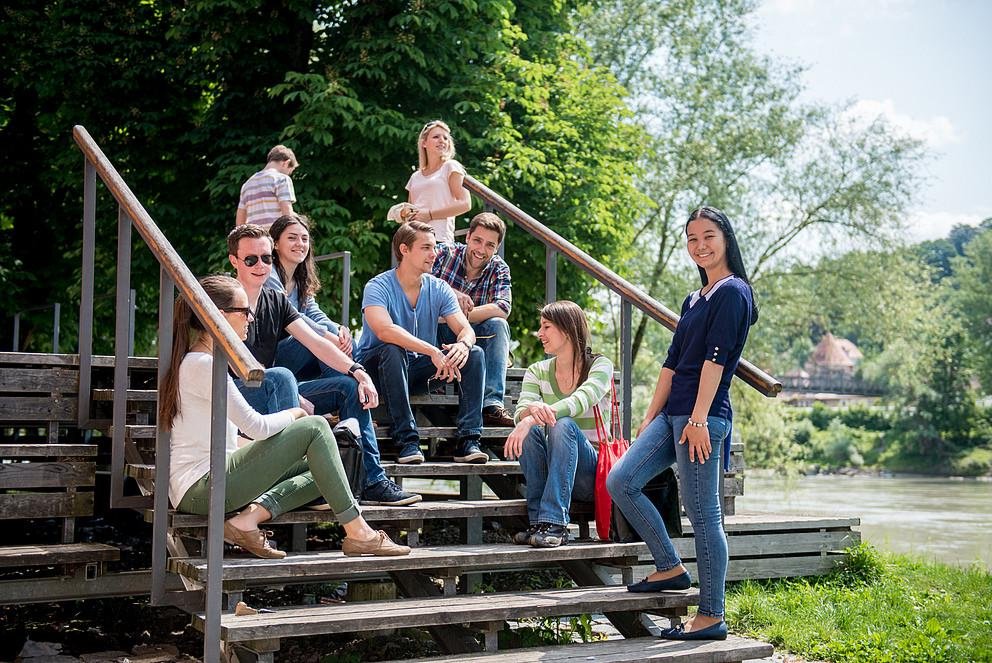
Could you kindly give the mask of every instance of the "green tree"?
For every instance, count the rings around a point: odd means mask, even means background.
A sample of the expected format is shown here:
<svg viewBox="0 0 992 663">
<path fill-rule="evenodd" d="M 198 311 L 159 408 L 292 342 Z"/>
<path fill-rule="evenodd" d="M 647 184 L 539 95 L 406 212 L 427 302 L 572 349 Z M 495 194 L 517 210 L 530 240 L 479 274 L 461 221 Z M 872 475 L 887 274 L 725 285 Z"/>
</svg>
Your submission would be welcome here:
<svg viewBox="0 0 992 663">
<path fill-rule="evenodd" d="M 983 230 L 963 247 L 964 256 L 954 259 L 955 305 L 967 334 L 966 346 L 986 393 L 992 393 L 992 295 L 989 290 L 989 285 L 992 281 L 992 227 Z"/>
</svg>

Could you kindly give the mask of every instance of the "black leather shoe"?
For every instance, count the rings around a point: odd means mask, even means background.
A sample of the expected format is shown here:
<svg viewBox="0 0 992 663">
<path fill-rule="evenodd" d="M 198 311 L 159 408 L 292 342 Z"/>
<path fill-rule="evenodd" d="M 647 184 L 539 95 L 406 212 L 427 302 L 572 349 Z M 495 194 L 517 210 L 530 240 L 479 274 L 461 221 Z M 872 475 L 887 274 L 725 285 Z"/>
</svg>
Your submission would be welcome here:
<svg viewBox="0 0 992 663">
<path fill-rule="evenodd" d="M 645 579 L 634 584 L 626 586 L 629 592 L 642 593 L 658 592 L 672 590 L 684 590 L 689 588 L 691 584 L 691 578 L 687 571 L 682 574 L 662 580 L 652 581 Z"/>
<path fill-rule="evenodd" d="M 690 640 L 726 640 L 728 633 L 727 626 L 725 621 L 721 621 L 703 629 L 689 632 L 684 630 L 684 624 L 680 624 L 676 627 L 663 630 L 659 637 L 664 639 L 689 641 Z"/>
</svg>

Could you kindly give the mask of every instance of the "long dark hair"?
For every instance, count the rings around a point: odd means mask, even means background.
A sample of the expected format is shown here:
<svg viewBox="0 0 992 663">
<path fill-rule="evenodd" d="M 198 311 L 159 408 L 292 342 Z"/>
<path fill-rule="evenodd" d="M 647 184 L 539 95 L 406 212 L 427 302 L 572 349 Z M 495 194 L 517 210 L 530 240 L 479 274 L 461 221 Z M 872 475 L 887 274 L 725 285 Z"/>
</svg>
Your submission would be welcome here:
<svg viewBox="0 0 992 663">
<path fill-rule="evenodd" d="M 184 297 L 180 295 L 175 301 L 173 324 L 173 342 L 169 366 L 160 386 L 159 395 L 158 425 L 163 430 L 171 430 L 174 419 L 180 412 L 179 369 L 183 359 L 204 330 L 203 324 Z M 199 282 L 212 302 L 220 309 L 234 306 L 234 297 L 237 292 L 244 292 L 242 285 L 236 279 L 223 275 L 212 275 L 201 278 Z"/>
<path fill-rule="evenodd" d="M 724 236 L 726 247 L 726 255 L 729 269 L 735 275 L 747 283 L 752 295 L 752 307 L 750 324 L 754 324 L 758 318 L 759 309 L 756 298 L 743 261 L 739 245 L 731 223 L 726 214 L 717 208 L 708 206 L 703 206 L 696 209 L 690 214 L 683 231 L 687 234 L 689 222 L 702 218 L 708 219 L 719 227 Z M 708 284 L 708 278 L 705 270 L 697 265 L 703 288 Z"/>
<path fill-rule="evenodd" d="M 540 311 L 540 317 L 555 325 L 572 344 L 573 348 L 573 366 L 579 368 L 579 377 L 575 384 L 576 388 L 587 380 L 592 363 L 599 355 L 593 354 L 590 345 L 590 332 L 584 312 L 577 304 L 568 300 L 559 300 L 545 305 Z"/>
<path fill-rule="evenodd" d="M 273 243 L 273 264 L 280 282 L 284 284 L 286 280 L 286 272 L 281 262 L 280 256 L 275 248 L 275 244 L 286 229 L 293 224 L 300 224 L 307 232 L 311 241 L 308 252 L 304 261 L 297 265 L 291 278 L 295 283 L 299 306 L 304 307 L 308 299 L 313 296 L 319 291 L 321 286 L 315 261 L 313 255 L 312 235 L 310 231 L 309 219 L 305 216 L 293 213 L 279 217 L 272 225 L 269 230 Z"/>
</svg>

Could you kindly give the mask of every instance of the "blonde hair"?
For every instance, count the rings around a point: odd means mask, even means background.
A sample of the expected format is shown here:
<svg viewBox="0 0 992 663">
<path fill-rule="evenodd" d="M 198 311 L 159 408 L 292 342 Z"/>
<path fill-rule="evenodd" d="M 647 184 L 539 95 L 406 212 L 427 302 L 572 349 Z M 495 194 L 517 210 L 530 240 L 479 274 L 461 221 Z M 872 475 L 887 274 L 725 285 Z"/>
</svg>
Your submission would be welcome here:
<svg viewBox="0 0 992 663">
<path fill-rule="evenodd" d="M 424 170 L 427 166 L 427 157 L 426 150 L 423 144 L 431 130 L 435 128 L 441 128 L 449 134 L 449 145 L 448 149 L 442 156 L 442 162 L 453 158 L 455 151 L 455 146 L 449 126 L 444 122 L 440 120 L 434 120 L 425 124 L 419 135 L 417 140 L 418 158 L 418 166 L 420 170 Z"/>
</svg>

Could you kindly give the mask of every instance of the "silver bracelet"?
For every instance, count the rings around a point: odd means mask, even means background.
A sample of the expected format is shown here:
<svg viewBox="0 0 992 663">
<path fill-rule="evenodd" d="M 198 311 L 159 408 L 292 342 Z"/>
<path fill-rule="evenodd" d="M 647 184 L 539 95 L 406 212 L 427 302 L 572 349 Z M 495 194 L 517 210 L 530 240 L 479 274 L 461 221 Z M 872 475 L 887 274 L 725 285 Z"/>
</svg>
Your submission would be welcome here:
<svg viewBox="0 0 992 663">
<path fill-rule="evenodd" d="M 708 422 L 706 421 L 701 422 L 697 422 L 689 418 L 687 422 L 687 425 L 698 428 L 704 428 L 708 427 Z"/>
</svg>

